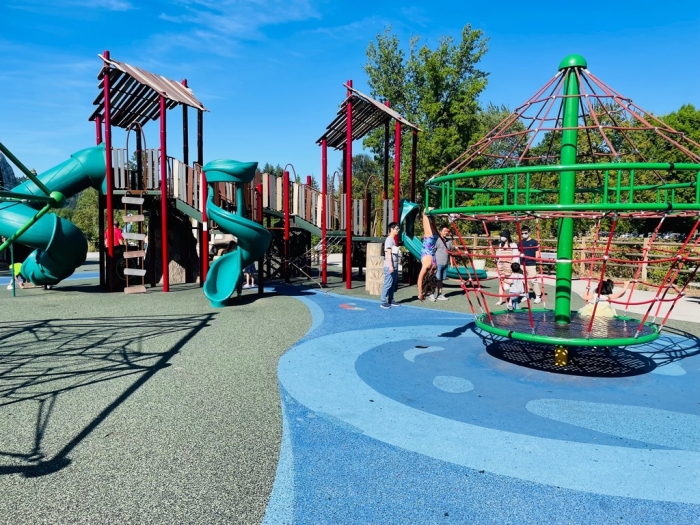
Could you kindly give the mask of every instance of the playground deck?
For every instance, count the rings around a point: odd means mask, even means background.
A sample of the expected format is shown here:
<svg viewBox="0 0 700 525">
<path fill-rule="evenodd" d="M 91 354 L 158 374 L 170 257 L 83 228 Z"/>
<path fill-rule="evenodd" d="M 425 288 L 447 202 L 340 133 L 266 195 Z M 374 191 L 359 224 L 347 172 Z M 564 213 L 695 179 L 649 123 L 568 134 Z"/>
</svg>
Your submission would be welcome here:
<svg viewBox="0 0 700 525">
<path fill-rule="evenodd" d="M 417 306 L 414 287 L 401 286 L 396 297 L 402 306 L 383 311 L 365 295 L 363 282 L 346 291 L 338 273 L 331 271 L 331 293 L 323 293 L 311 283 L 268 290 L 262 298 L 246 290 L 239 305 L 213 311 L 196 285 L 174 286 L 171 294 L 152 292 L 139 297 L 98 293 L 87 266 L 84 280 L 67 281 L 54 290 L 21 290 L 16 300 L 7 289 L 0 297 L 3 313 L 0 382 L 0 523 L 349 523 L 697 523 L 699 511 L 700 437 L 699 325 L 679 320 L 651 348 L 580 354 L 568 371 L 547 372 L 536 348 L 486 344 L 473 330 L 472 317 L 454 282 L 446 290 L 450 300 Z M 694 298 L 687 298 L 681 310 L 696 307 Z"/>
</svg>

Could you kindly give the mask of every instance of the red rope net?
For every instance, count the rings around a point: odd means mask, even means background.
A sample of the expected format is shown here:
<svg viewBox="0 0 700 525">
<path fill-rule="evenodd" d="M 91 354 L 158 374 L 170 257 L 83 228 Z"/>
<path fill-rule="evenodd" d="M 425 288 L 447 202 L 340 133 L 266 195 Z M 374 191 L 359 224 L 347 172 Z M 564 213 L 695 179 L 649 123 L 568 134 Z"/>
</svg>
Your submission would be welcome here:
<svg viewBox="0 0 700 525">
<path fill-rule="evenodd" d="M 687 287 L 693 282 L 700 267 L 700 216 L 697 216 L 692 228 L 678 248 L 657 244 L 666 215 L 662 215 L 649 237 L 643 242 L 640 250 L 631 254 L 613 242 L 620 214 L 610 217 L 594 212 L 585 214 L 586 218 L 597 217 L 591 245 L 576 250 L 583 255 L 571 261 L 574 267 L 585 268 L 575 280 L 585 285 L 584 300 L 588 297 L 592 310 L 586 332 L 590 337 L 600 304 L 606 301 L 612 306 L 622 307 L 625 318 L 631 312 L 639 314 L 641 318 L 636 334 L 640 334 L 643 326 L 648 322 L 664 327 L 678 301 L 685 296 Z M 488 241 L 487 246 L 468 245 L 457 224 L 461 219 L 476 220 L 475 218 L 454 214 L 449 216 L 450 228 L 453 234 L 453 247 L 450 252 L 451 264 L 457 271 L 461 288 L 474 315 L 485 315 L 493 325 L 493 316 L 486 297 L 508 300 L 511 296 L 503 287 L 505 276 L 498 263 L 504 255 L 491 240 L 487 218 L 479 217 Z M 527 260 L 535 260 L 537 272 L 534 278 L 523 271 L 529 328 L 535 329 L 529 290 L 533 279 L 539 282 L 542 292 L 542 305 L 546 307 L 545 283 L 555 279 L 544 271 L 545 266 L 555 262 L 556 247 L 543 244 L 539 220 L 534 220 L 538 249 L 536 257 L 526 257 L 522 244 L 513 254 L 523 266 Z M 624 285 L 625 293 L 615 298 L 612 293 L 602 294 L 612 265 L 615 265 L 618 275 L 631 275 Z M 476 270 L 475 259 L 491 261 L 493 269 L 486 278 L 480 278 Z M 522 225 L 529 217 L 512 217 L 518 238 L 522 240 Z M 611 218 L 609 231 L 602 235 L 602 218 Z M 498 293 L 489 285 L 498 282 Z M 648 277 L 650 273 L 657 277 L 653 281 Z M 618 286 L 623 283 L 618 279 L 614 284 Z M 499 220 L 508 223 L 502 215 Z M 579 292 L 583 286 L 577 285 Z"/>
</svg>

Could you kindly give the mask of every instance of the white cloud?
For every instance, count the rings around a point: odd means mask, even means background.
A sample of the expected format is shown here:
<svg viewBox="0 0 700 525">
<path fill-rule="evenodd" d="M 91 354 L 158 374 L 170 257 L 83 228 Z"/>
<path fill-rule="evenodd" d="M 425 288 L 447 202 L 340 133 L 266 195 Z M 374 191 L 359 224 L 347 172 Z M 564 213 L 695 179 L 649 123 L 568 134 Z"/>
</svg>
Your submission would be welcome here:
<svg viewBox="0 0 700 525">
<path fill-rule="evenodd" d="M 170 22 L 198 26 L 200 32 L 210 35 L 216 35 L 225 41 L 254 40 L 264 39 L 262 29 L 268 27 L 286 23 L 303 21 L 321 17 L 318 12 L 311 4 L 311 0 L 224 0 L 220 1 L 202 0 L 180 0 L 175 6 L 160 15 L 161 19 Z M 176 6 L 180 6 L 179 12 L 175 12 Z"/>
<path fill-rule="evenodd" d="M 76 2 L 76 4 L 86 7 L 101 8 L 114 11 L 125 11 L 135 9 L 135 6 L 130 3 L 130 2 L 122 0 L 92 0 L 84 2 Z"/>
<path fill-rule="evenodd" d="M 23 0 L 11 6 L 15 8 L 32 11 L 38 8 L 72 8 L 77 7 L 95 9 L 101 9 L 111 11 L 128 11 L 136 8 L 132 3 L 127 0 Z"/>
<path fill-rule="evenodd" d="M 320 27 L 307 32 L 309 34 L 321 34 L 337 40 L 341 40 L 346 41 L 353 38 L 365 40 L 368 33 L 367 28 L 376 28 L 372 31 L 380 31 L 387 26 L 390 25 L 390 21 L 380 17 L 373 16 L 347 24 L 338 26 Z"/>
<path fill-rule="evenodd" d="M 425 10 L 422 8 L 413 6 L 415 7 L 405 7 L 401 9 L 401 12 L 408 21 L 413 23 L 421 27 L 428 27 L 432 20 L 429 16 L 426 16 Z"/>
</svg>

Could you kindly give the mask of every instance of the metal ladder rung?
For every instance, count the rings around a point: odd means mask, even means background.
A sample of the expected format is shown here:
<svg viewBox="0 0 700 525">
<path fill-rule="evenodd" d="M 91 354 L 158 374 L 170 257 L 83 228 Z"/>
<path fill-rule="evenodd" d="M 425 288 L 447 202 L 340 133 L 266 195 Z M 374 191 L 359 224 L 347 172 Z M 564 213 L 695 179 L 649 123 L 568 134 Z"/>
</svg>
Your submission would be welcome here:
<svg viewBox="0 0 700 525">
<path fill-rule="evenodd" d="M 143 269 L 139 269 L 125 268 L 124 271 L 124 275 L 138 276 L 141 277 L 145 276 L 147 270 Z"/>
<path fill-rule="evenodd" d="M 122 235 L 124 239 L 141 241 L 145 239 L 146 235 L 145 234 L 133 233 L 123 233 Z"/>
<path fill-rule="evenodd" d="M 144 201 L 144 198 L 140 197 L 131 197 L 123 196 L 122 199 L 122 203 L 127 204 L 143 205 Z"/>
<path fill-rule="evenodd" d="M 146 293 L 146 287 L 143 285 L 134 285 L 136 286 L 131 286 L 125 287 L 124 292 L 125 294 Z"/>
<path fill-rule="evenodd" d="M 123 258 L 128 259 L 145 257 L 146 253 L 145 250 L 135 250 L 131 251 L 125 251 L 123 254 Z"/>
</svg>

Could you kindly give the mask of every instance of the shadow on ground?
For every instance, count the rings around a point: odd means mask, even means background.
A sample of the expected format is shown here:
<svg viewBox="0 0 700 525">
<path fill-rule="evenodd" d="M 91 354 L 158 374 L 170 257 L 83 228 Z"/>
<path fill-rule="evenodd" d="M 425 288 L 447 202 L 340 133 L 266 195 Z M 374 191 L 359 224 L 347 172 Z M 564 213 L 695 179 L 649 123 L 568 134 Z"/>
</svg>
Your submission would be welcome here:
<svg viewBox="0 0 700 525">
<path fill-rule="evenodd" d="M 16 449 L 31 451 L 24 453 L 0 449 L 0 457 L 7 460 L 7 464 L 0 463 L 0 475 L 19 473 L 27 477 L 42 476 L 58 471 L 70 464 L 69 453 L 98 427 L 101 422 L 160 370 L 168 366 L 171 358 L 202 329 L 209 325 L 215 314 L 190 316 L 151 316 L 33 321 L 0 327 L 0 420 L 7 420 L 2 412 L 10 413 L 18 408 L 27 411 L 27 404 L 36 404 L 36 421 L 33 443 L 12 444 Z M 43 450 L 43 437 L 59 397 L 72 391 L 125 377 L 133 376 L 134 382 L 107 405 L 54 454 L 48 457 Z M 148 342 L 165 334 L 176 340 L 165 347 Z M 155 352 L 146 349 L 159 348 Z"/>
<path fill-rule="evenodd" d="M 700 354 L 700 339 L 693 335 L 682 330 L 666 327 L 660 338 L 652 342 L 636 347 L 568 347 L 568 365 L 556 366 L 554 360 L 554 346 L 550 345 L 510 340 L 475 329 L 475 333 L 483 339 L 488 354 L 495 358 L 517 365 L 537 370 L 560 374 L 590 377 L 624 377 L 645 374 L 653 371 L 658 367 L 667 365 L 680 360 Z"/>
</svg>

